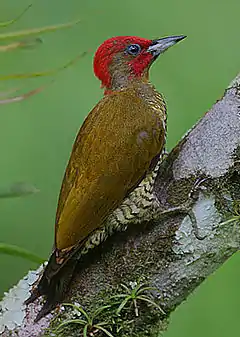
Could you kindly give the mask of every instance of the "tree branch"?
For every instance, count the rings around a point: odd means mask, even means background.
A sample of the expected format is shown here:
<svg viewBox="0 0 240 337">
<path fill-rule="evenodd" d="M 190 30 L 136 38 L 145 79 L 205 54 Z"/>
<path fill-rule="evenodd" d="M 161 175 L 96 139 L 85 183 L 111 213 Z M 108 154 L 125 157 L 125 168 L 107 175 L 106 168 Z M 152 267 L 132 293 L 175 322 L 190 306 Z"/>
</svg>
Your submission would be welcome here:
<svg viewBox="0 0 240 337">
<path fill-rule="evenodd" d="M 240 74 L 226 90 L 224 95 L 184 138 L 177 145 L 161 164 L 154 188 L 159 202 L 159 212 L 154 221 L 130 228 L 124 233 L 118 233 L 90 255 L 84 268 L 80 268 L 75 277 L 67 300 L 71 302 L 75 298 L 88 312 L 108 302 L 112 295 L 117 293 L 120 282 L 128 286 L 139 279 L 151 286 L 158 288 L 160 292 L 152 290 L 151 294 L 166 314 L 162 316 L 161 311 L 144 303 L 140 304 L 138 317 L 132 316 L 133 322 L 128 325 L 128 336 L 156 336 L 167 328 L 167 319 L 171 312 L 207 277 L 240 248 L 240 218 L 239 214 L 240 194 Z M 42 336 L 53 315 L 49 315 L 36 324 L 32 323 L 41 305 L 40 301 L 25 307 L 22 303 L 28 296 L 33 283 L 39 274 L 39 270 L 28 274 L 15 288 L 11 289 L 0 304 L 0 328 L 1 336 L 8 336 L 10 331 L 15 329 L 19 336 Z M 176 207 L 181 208 L 181 212 L 173 212 L 164 216 L 162 212 Z M 76 336 L 76 325 L 64 335 L 69 336 Z"/>
</svg>

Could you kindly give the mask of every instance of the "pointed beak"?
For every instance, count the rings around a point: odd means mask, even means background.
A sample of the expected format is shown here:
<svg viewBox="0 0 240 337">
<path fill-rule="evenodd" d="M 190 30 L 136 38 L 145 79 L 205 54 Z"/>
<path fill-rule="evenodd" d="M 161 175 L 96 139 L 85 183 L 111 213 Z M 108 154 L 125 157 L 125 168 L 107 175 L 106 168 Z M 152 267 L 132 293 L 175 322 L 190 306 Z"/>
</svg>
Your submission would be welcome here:
<svg viewBox="0 0 240 337">
<path fill-rule="evenodd" d="M 161 38 L 162 39 L 153 40 L 147 51 L 151 53 L 155 58 L 157 57 L 164 52 L 169 48 L 174 45 L 178 42 L 186 38 L 186 36 L 182 35 L 180 36 L 173 36 Z"/>
</svg>

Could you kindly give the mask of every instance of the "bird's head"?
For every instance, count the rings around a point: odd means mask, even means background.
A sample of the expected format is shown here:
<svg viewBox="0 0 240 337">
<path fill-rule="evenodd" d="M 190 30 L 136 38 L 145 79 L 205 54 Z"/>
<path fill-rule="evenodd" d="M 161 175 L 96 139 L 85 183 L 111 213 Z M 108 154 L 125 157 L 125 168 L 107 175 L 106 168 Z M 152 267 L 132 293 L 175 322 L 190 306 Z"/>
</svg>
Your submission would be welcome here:
<svg viewBox="0 0 240 337">
<path fill-rule="evenodd" d="M 101 82 L 103 87 L 108 91 L 121 89 L 128 86 L 133 81 L 137 79 L 148 80 L 148 71 L 150 66 L 157 57 L 163 53 L 169 48 L 186 37 L 187 36 L 172 36 L 159 39 L 151 40 L 133 36 L 117 36 L 119 37 L 114 37 L 107 40 L 97 49 L 94 59 L 94 72 Z"/>
</svg>

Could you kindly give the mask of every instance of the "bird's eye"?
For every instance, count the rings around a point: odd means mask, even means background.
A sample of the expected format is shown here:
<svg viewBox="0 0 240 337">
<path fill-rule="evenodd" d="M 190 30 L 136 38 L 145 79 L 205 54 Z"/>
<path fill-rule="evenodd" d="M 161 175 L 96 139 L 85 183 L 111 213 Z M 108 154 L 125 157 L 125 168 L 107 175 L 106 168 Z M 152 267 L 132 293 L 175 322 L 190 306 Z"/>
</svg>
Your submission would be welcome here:
<svg viewBox="0 0 240 337">
<path fill-rule="evenodd" d="M 136 56 L 137 55 L 140 53 L 141 49 L 140 45 L 136 44 L 132 44 L 127 47 L 127 52 L 128 54 Z"/>
</svg>

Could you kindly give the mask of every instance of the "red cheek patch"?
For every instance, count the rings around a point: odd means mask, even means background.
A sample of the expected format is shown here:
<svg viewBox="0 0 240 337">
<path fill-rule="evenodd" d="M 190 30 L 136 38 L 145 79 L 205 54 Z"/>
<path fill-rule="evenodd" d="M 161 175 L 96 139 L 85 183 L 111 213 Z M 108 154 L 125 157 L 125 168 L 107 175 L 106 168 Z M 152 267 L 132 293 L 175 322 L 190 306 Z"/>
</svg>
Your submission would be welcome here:
<svg viewBox="0 0 240 337">
<path fill-rule="evenodd" d="M 142 53 L 131 61 L 130 60 L 129 64 L 133 72 L 133 76 L 140 77 L 141 77 L 144 71 L 144 70 L 148 68 L 153 58 L 152 54 L 148 53 L 149 52 L 146 52 Z"/>
</svg>

